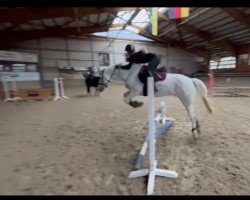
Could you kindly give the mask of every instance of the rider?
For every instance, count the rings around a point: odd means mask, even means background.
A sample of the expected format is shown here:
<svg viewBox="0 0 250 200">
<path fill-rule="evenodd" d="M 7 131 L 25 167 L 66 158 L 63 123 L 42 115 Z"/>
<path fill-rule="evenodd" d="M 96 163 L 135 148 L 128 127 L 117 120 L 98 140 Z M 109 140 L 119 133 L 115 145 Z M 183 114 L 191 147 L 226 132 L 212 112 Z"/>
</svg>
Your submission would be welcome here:
<svg viewBox="0 0 250 200">
<path fill-rule="evenodd" d="M 148 53 L 147 53 L 143 50 L 141 50 L 137 52 L 135 52 L 135 48 L 134 45 L 130 44 L 128 44 L 125 49 L 125 50 L 127 53 L 127 60 L 129 63 L 129 64 L 125 66 L 121 66 L 122 69 L 130 69 L 133 63 L 149 63 L 147 67 L 148 72 L 150 77 L 154 77 L 155 72 L 156 74 L 156 69 L 158 65 L 160 62 L 160 57 L 155 54 L 150 52 Z M 155 92 L 158 91 L 156 87 L 154 85 L 155 91 Z"/>
<path fill-rule="evenodd" d="M 95 67 L 92 66 L 88 67 L 88 69 L 85 75 L 85 73 L 84 73 L 86 78 L 92 79 L 93 78 L 95 73 L 94 68 Z"/>
<path fill-rule="evenodd" d="M 87 92 L 89 96 L 90 94 L 90 87 L 92 86 L 96 87 L 95 84 L 95 73 L 94 68 L 95 67 L 91 66 L 87 68 L 87 72 L 83 72 L 83 76 L 85 77 L 85 83 L 87 87 Z"/>
</svg>

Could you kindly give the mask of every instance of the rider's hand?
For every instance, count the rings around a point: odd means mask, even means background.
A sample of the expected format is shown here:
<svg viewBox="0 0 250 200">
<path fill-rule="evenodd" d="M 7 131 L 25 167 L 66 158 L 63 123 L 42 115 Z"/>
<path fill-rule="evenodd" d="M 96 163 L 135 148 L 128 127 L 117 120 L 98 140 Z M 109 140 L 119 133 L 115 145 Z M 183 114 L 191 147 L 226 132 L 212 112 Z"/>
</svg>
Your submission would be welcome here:
<svg viewBox="0 0 250 200">
<path fill-rule="evenodd" d="M 116 69 L 121 68 L 122 64 L 121 63 L 116 65 L 115 66 Z"/>
</svg>

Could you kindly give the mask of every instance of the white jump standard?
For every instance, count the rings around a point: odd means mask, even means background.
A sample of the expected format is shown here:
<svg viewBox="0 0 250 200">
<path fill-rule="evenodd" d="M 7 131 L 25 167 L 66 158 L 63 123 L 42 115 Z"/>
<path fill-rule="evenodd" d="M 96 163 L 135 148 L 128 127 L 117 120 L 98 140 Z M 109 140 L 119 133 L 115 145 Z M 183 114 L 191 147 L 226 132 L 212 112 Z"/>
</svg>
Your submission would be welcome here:
<svg viewBox="0 0 250 200">
<path fill-rule="evenodd" d="M 54 85 L 55 95 L 54 100 L 62 99 L 66 99 L 69 97 L 65 96 L 64 90 L 63 81 L 62 77 L 58 77 L 60 78 L 54 78 Z"/>
<path fill-rule="evenodd" d="M 11 98 L 10 95 L 9 89 L 8 82 L 11 82 L 11 88 L 13 91 L 17 91 L 17 87 L 15 82 L 13 81 L 3 81 L 4 92 L 5 94 L 5 98 L 4 102 L 9 102 L 18 101 L 22 99 L 19 97 L 15 97 Z"/>
<path fill-rule="evenodd" d="M 153 87 L 154 81 L 153 77 L 148 77 L 148 105 L 148 109 L 149 129 L 149 155 L 150 167 L 149 169 L 145 169 L 134 171 L 133 171 L 129 174 L 129 178 L 133 178 L 145 176 L 149 175 L 148 180 L 147 194 L 151 196 L 154 192 L 155 175 L 156 176 L 160 176 L 172 178 L 177 178 L 178 174 L 174 171 L 159 169 L 157 167 L 157 162 L 155 158 L 155 144 L 154 123 L 154 89 Z"/>
</svg>

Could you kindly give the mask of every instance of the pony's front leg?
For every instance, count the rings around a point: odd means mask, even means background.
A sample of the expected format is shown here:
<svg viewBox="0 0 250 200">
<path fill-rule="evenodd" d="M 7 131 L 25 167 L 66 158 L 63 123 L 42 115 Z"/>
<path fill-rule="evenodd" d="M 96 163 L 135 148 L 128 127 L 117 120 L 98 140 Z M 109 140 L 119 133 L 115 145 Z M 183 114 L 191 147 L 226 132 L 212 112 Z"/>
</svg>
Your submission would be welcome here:
<svg viewBox="0 0 250 200">
<path fill-rule="evenodd" d="M 134 90 L 130 90 L 124 93 L 124 101 L 131 106 L 135 108 L 139 107 L 143 105 L 143 102 L 133 101 L 132 98 L 134 98 L 134 97 L 139 95 L 139 92 L 138 92 Z"/>
<path fill-rule="evenodd" d="M 123 96 L 124 96 L 124 99 L 127 97 L 130 91 L 126 91 L 128 92 L 125 92 Z M 126 102 L 126 101 L 125 100 L 125 102 Z"/>
<path fill-rule="evenodd" d="M 100 92 L 96 89 L 95 90 L 95 96 L 100 96 Z"/>
</svg>

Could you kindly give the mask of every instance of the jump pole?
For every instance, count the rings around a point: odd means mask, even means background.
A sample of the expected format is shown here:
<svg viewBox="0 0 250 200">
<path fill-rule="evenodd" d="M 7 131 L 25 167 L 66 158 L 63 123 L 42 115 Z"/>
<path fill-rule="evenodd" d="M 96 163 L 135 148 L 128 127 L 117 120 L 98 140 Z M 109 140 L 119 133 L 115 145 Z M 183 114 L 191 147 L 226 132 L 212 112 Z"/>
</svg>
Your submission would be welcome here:
<svg viewBox="0 0 250 200">
<path fill-rule="evenodd" d="M 140 169 L 145 157 L 145 154 L 148 146 L 149 140 L 149 134 L 148 134 L 144 141 L 141 149 L 137 160 L 135 166 L 136 169 Z M 167 121 L 165 124 L 154 132 L 155 137 L 154 141 L 155 139 L 155 143 L 156 141 L 160 136 L 166 133 L 169 128 L 173 125 L 175 121 Z"/>
<path fill-rule="evenodd" d="M 156 114 L 155 121 L 156 119 L 157 123 L 162 122 L 160 123 L 165 124 L 167 120 L 168 121 L 172 121 L 175 122 L 176 120 L 176 119 L 169 117 L 166 116 L 166 106 L 164 101 L 163 100 L 160 104 L 160 105 L 159 109 L 154 113 Z"/>
<path fill-rule="evenodd" d="M 148 109 L 149 129 L 149 165 L 150 163 L 149 169 L 144 169 L 130 172 L 128 179 L 129 178 L 134 178 L 138 177 L 147 176 L 148 174 L 148 179 L 147 194 L 151 196 L 154 192 L 155 175 L 156 176 L 160 176 L 172 178 L 177 178 L 178 174 L 174 171 L 159 169 L 157 167 L 157 160 L 155 160 L 155 144 L 154 123 L 154 89 L 153 87 L 154 81 L 153 77 L 148 77 L 147 81 L 148 87 Z"/>
</svg>

